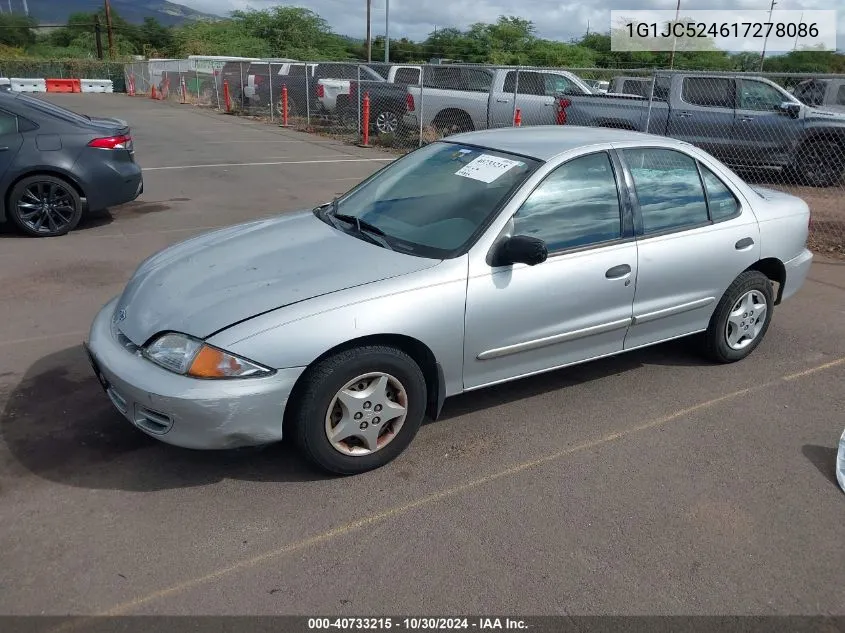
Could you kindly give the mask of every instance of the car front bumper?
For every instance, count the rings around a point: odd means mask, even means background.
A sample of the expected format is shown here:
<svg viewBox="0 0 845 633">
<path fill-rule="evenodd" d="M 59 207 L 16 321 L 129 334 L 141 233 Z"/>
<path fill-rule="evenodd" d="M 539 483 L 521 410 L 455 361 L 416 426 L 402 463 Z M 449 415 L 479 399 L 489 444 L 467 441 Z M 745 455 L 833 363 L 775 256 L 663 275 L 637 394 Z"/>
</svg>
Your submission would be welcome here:
<svg viewBox="0 0 845 633">
<path fill-rule="evenodd" d="M 305 368 L 280 369 L 270 377 L 221 380 L 202 380 L 179 375 L 164 369 L 143 357 L 128 341 L 118 339 L 118 334 L 112 326 L 112 317 L 117 301 L 116 297 L 100 310 L 92 324 L 86 349 L 97 377 L 115 407 L 135 426 L 152 437 L 173 445 L 195 449 L 222 449 L 267 444 L 281 440 L 284 411 L 294 385 Z"/>
<path fill-rule="evenodd" d="M 780 300 L 783 301 L 793 296 L 803 285 L 806 279 L 812 264 L 813 258 L 812 252 L 805 248 L 800 255 L 784 263 L 785 273 L 785 282 L 780 294 L 781 294 Z"/>
</svg>

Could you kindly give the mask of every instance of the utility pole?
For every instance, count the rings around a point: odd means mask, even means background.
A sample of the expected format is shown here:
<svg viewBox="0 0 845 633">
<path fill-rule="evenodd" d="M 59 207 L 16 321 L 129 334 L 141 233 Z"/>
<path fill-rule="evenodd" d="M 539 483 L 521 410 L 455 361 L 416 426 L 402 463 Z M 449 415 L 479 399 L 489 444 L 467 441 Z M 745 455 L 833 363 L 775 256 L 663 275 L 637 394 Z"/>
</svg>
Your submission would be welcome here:
<svg viewBox="0 0 845 633">
<path fill-rule="evenodd" d="M 759 73 L 763 71 L 764 60 L 766 51 L 767 38 L 768 34 L 764 39 L 763 48 L 760 59 Z M 775 0 L 772 0 L 769 13 L 769 22 L 771 22 L 771 18 L 773 10 L 777 3 Z"/>
<path fill-rule="evenodd" d="M 673 36 L 673 45 L 671 54 L 670 59 L 670 70 L 673 69 L 675 55 L 676 41 L 676 37 Z M 676 10 L 675 23 L 677 23 L 679 19 L 680 4 L 681 0 L 678 0 Z M 674 25 L 673 27 L 673 34 L 674 32 Z"/>
<path fill-rule="evenodd" d="M 114 59 L 115 55 L 113 35 L 113 29 L 111 15 L 110 4 L 110 0 L 105 0 L 105 12 L 107 25 L 107 29 L 109 49 L 109 53 L 110 59 Z"/>
<path fill-rule="evenodd" d="M 389 63 L 389 47 L 390 43 L 389 36 L 389 6 L 390 0 L 386 0 L 385 25 L 385 50 L 384 59 L 385 63 Z"/>
<path fill-rule="evenodd" d="M 24 12 L 26 16 L 29 16 L 29 12 L 27 0 L 22 0 Z"/>
<path fill-rule="evenodd" d="M 371 0 L 367 0 L 366 23 L 367 61 L 370 62 L 372 61 L 372 51 L 371 28 Z"/>
<path fill-rule="evenodd" d="M 97 55 L 98 59 L 103 59 L 102 39 L 101 34 L 101 26 L 99 14 L 95 14 L 95 36 Z"/>
</svg>

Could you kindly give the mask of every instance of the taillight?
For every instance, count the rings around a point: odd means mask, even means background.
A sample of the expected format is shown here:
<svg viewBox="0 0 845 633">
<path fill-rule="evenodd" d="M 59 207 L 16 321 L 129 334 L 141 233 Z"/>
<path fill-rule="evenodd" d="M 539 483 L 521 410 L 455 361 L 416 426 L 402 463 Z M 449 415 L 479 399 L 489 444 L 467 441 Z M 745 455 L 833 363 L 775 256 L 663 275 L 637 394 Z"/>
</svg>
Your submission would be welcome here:
<svg viewBox="0 0 845 633">
<path fill-rule="evenodd" d="M 355 82 L 350 82 L 350 89 L 349 93 L 351 99 L 357 96 L 357 83 Z"/>
<path fill-rule="evenodd" d="M 125 135 L 121 135 L 119 136 L 107 137 L 94 139 L 88 143 L 89 147 L 114 150 L 115 149 L 130 149 L 132 141 L 131 136 Z"/>
<path fill-rule="evenodd" d="M 413 112 L 415 109 L 415 103 L 413 94 L 407 92 L 406 97 L 406 107 L 408 112 Z"/>
<path fill-rule="evenodd" d="M 325 92 L 324 87 L 322 84 L 318 84 L 316 88 L 316 93 L 318 98 L 322 98 L 325 96 Z"/>
</svg>

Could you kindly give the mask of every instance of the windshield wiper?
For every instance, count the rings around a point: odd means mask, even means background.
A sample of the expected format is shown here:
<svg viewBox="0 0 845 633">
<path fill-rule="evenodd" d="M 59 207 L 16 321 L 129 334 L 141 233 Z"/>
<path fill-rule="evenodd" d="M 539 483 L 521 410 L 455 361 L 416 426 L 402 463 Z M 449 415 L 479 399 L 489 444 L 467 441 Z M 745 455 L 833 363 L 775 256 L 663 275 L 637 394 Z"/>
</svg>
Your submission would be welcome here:
<svg viewBox="0 0 845 633">
<path fill-rule="evenodd" d="M 385 235 L 383 230 L 365 220 L 361 220 L 359 217 L 345 214 L 340 214 L 335 212 L 331 216 L 340 220 L 355 224 L 356 228 L 358 232 L 366 232 L 381 236 Z"/>
<path fill-rule="evenodd" d="M 343 221 L 355 226 L 356 230 L 359 234 L 367 236 L 370 240 L 390 250 L 395 250 L 385 238 L 386 235 L 383 230 L 365 220 L 360 219 L 359 217 L 336 212 L 337 205 L 335 200 L 332 206 L 332 213 L 328 214 L 328 217 Z"/>
</svg>

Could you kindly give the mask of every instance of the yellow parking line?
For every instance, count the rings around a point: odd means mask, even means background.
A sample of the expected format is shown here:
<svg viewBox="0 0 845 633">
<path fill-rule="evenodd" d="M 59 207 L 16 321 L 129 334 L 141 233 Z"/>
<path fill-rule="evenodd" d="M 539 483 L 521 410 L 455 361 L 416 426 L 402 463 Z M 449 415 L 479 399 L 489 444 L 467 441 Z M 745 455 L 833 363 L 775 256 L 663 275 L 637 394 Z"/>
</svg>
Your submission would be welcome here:
<svg viewBox="0 0 845 633">
<path fill-rule="evenodd" d="M 211 572 L 152 592 L 120 604 L 96 616 L 113 616 L 125 614 L 142 605 L 198 586 L 233 573 L 311 546 L 318 545 L 368 526 L 453 496 L 503 478 L 518 474 L 578 452 L 591 449 L 636 433 L 664 425 L 685 418 L 689 415 L 750 393 L 760 391 L 781 383 L 804 377 L 845 364 L 845 357 L 796 373 L 786 375 L 772 381 L 732 392 L 619 431 L 613 432 L 508 468 L 416 499 L 342 525 L 321 533 L 239 561 Z M 82 618 L 53 629 L 55 633 L 82 626 L 87 618 Z"/>
</svg>

